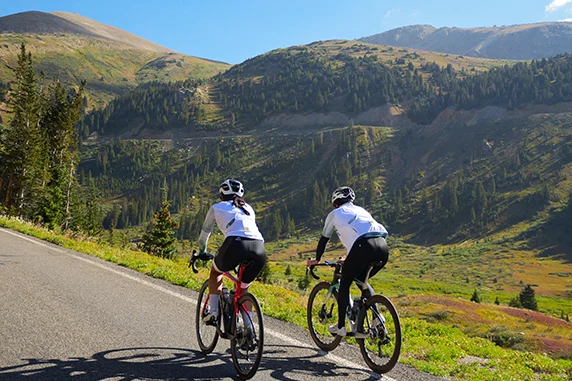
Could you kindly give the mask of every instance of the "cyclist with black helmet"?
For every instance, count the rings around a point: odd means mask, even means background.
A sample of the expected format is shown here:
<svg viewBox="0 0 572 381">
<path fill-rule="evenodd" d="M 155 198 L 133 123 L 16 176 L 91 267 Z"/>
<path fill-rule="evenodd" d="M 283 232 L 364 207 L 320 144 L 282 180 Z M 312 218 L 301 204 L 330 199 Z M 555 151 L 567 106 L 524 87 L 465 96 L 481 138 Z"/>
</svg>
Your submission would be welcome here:
<svg viewBox="0 0 572 381">
<path fill-rule="evenodd" d="M 228 179 L 221 184 L 219 190 L 220 202 L 213 205 L 207 213 L 198 242 L 200 253 L 206 252 L 208 240 L 213 230 L 215 222 L 226 238 L 212 262 L 209 283 L 209 310 L 204 319 L 206 321 L 214 321 L 218 316 L 219 300 L 222 289 L 222 273 L 234 269 L 242 262 L 251 262 L 244 270 L 242 281 L 242 286 L 245 292 L 249 285 L 258 275 L 266 263 L 266 254 L 263 238 L 255 222 L 255 213 L 252 207 L 243 200 L 244 186 L 240 181 L 233 179 Z"/>
<path fill-rule="evenodd" d="M 369 265 L 372 261 L 379 261 L 382 265 L 374 267 L 370 273 L 370 277 L 376 274 L 387 262 L 389 253 L 385 239 L 388 233 L 385 227 L 379 223 L 363 208 L 354 204 L 355 192 L 348 186 L 338 187 L 333 193 L 331 201 L 335 209 L 328 214 L 316 251 L 316 259 L 310 259 L 306 262 L 308 267 L 319 263 L 324 252 L 327 244 L 335 229 L 342 243 L 346 248 L 348 253 L 343 263 L 339 290 L 338 311 L 338 324 L 329 327 L 329 332 L 336 335 L 346 336 L 345 321 L 347 308 L 351 305 L 349 289 L 354 278 L 364 282 Z M 369 284 L 367 289 L 362 290 L 362 296 L 367 297 L 374 295 L 373 289 Z M 356 337 L 360 335 L 353 332 Z"/>
</svg>

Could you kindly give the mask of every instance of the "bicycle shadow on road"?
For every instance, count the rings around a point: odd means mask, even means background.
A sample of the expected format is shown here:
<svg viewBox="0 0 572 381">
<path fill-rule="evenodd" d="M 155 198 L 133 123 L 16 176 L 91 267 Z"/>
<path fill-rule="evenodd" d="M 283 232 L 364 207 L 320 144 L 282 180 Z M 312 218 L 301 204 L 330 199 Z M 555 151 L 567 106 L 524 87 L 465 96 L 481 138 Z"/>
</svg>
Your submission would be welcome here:
<svg viewBox="0 0 572 381">
<path fill-rule="evenodd" d="M 56 381 L 72 379 L 78 381 L 105 380 L 119 380 L 123 381 L 147 379 L 164 380 L 209 380 L 220 378 L 235 378 L 236 374 L 230 359 L 225 356 L 205 356 L 199 351 L 181 348 L 151 347 L 125 348 L 99 352 L 88 358 L 84 357 L 74 357 L 67 359 L 24 359 L 25 363 L 6 367 L 0 367 L 0 381 Z"/>
<path fill-rule="evenodd" d="M 228 349 L 221 353 L 216 352 L 206 356 L 199 351 L 183 348 L 155 347 L 135 347 L 110 350 L 99 352 L 90 357 L 74 357 L 66 359 L 52 359 L 26 358 L 19 364 L 0 368 L 0 381 L 54 381 L 69 380 L 80 381 L 113 380 L 127 381 L 144 379 L 181 381 L 190 380 L 238 379 Z M 368 370 L 345 367 L 324 357 L 325 353 L 317 349 L 287 345 L 266 345 L 258 372 L 253 379 L 272 379 L 284 381 L 299 380 L 301 376 L 308 379 L 321 378 L 341 378 L 366 381 L 384 379 Z M 305 356 L 300 353 L 310 353 Z"/>
<path fill-rule="evenodd" d="M 264 349 L 264 353 L 258 373 L 269 371 L 272 379 L 286 381 L 295 380 L 299 380 L 302 375 L 310 379 L 321 378 L 343 378 L 362 381 L 377 380 L 384 380 L 379 374 L 366 370 L 346 367 L 324 357 L 327 353 L 315 348 L 302 347 L 290 345 L 265 345 Z M 300 353 L 311 351 L 311 354 L 304 356 L 300 356 Z M 292 353 L 297 355 L 293 358 Z"/>
</svg>

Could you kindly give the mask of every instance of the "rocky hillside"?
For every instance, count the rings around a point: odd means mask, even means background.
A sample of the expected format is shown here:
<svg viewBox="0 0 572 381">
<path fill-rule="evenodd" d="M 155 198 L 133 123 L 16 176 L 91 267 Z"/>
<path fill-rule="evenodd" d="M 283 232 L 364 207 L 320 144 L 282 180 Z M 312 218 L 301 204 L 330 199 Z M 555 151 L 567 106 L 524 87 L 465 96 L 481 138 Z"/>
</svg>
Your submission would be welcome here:
<svg viewBox="0 0 572 381">
<path fill-rule="evenodd" d="M 227 64 L 181 54 L 114 27 L 106 25 L 76 14 L 61 12 L 50 13 L 38 12 L 25 12 L 0 18 L 0 82 L 5 84 L 11 81 L 12 73 L 10 67 L 14 66 L 21 43 L 26 43 L 28 51 L 32 53 L 38 70 L 44 72 L 47 79 L 57 78 L 71 84 L 78 84 L 84 79 L 87 83 L 87 90 L 90 106 L 97 107 L 102 105 L 142 83 L 153 81 L 165 82 L 189 79 L 203 79 L 208 78 L 228 68 Z"/>
<path fill-rule="evenodd" d="M 572 52 L 572 23 L 564 22 L 550 22 L 546 23 L 515 25 L 511 26 L 472 28 L 452 28 L 448 27 L 436 28 L 430 25 L 417 25 L 402 27 L 378 34 L 362 38 L 360 41 L 382 45 L 399 46 L 474 57 L 521 60 L 536 59 L 554 56 L 558 54 Z"/>
</svg>

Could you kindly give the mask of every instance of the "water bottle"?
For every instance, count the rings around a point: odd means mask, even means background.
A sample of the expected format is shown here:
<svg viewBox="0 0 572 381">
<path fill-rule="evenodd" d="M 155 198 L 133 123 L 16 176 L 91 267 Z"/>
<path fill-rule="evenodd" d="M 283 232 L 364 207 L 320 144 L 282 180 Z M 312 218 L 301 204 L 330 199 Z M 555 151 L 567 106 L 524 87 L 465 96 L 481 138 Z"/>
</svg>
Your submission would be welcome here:
<svg viewBox="0 0 572 381">
<path fill-rule="evenodd" d="M 350 313 L 350 318 L 353 322 L 354 321 L 357 319 L 358 310 L 361 302 L 361 299 L 359 298 L 355 298 L 355 299 L 353 302 Z"/>
<path fill-rule="evenodd" d="M 229 317 L 229 319 L 232 315 L 234 311 L 233 301 L 235 292 L 234 290 L 231 290 L 227 297 L 226 302 L 227 313 Z"/>
<path fill-rule="evenodd" d="M 228 288 L 223 286 L 222 290 L 222 294 L 223 300 L 225 303 L 228 302 L 229 298 L 229 292 Z"/>
<path fill-rule="evenodd" d="M 227 288 L 223 286 L 221 295 L 222 297 L 222 312 L 224 319 L 224 323 L 227 331 L 230 330 L 230 315 L 228 312 L 230 308 L 230 299 L 229 292 L 228 288 Z"/>
</svg>

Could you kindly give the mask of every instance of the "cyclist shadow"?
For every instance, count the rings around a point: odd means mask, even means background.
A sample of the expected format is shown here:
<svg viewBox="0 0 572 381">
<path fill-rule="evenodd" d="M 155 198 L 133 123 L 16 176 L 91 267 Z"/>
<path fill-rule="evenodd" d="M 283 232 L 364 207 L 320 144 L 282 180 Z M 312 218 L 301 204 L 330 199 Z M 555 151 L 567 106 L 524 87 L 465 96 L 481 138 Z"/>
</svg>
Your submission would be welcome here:
<svg viewBox="0 0 572 381">
<path fill-rule="evenodd" d="M 380 375 L 367 370 L 351 368 L 343 366 L 324 357 L 326 353 L 318 349 L 312 348 L 289 345 L 265 345 L 264 352 L 260 367 L 259 372 L 269 371 L 273 379 L 288 381 L 300 379 L 300 375 L 304 375 L 313 379 L 318 377 L 322 378 L 326 378 L 330 377 L 335 378 L 344 377 L 354 380 L 379 380 L 383 378 Z M 300 353 L 312 351 L 311 354 L 304 356 L 300 355 Z"/>
<path fill-rule="evenodd" d="M 0 367 L 0 381 L 55 381 L 72 379 L 78 381 L 105 380 L 111 379 L 124 381 L 146 379 L 175 380 L 210 380 L 220 378 L 235 378 L 236 374 L 232 365 L 232 361 L 224 356 L 205 356 L 201 352 L 182 348 L 154 347 L 142 347 L 138 348 L 126 348 L 99 352 L 90 357 L 80 357 L 64 359 L 23 359 L 27 363 L 4 367 Z"/>
</svg>

